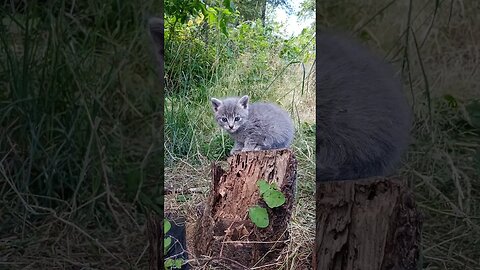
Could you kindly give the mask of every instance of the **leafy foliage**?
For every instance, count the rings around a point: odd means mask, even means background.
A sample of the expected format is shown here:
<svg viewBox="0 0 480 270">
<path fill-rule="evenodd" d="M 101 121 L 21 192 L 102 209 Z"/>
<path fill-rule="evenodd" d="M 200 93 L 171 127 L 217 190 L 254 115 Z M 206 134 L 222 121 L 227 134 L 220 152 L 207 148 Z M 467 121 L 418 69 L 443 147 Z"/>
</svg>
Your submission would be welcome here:
<svg viewBox="0 0 480 270">
<path fill-rule="evenodd" d="M 217 132 L 215 124 L 211 117 L 209 99 L 213 96 L 248 94 L 254 99 L 271 99 L 275 92 L 271 85 L 281 72 L 282 65 L 286 66 L 291 62 L 311 62 L 314 58 L 314 33 L 313 28 L 304 31 L 300 36 L 286 40 L 279 35 L 280 26 L 272 23 L 262 25 L 261 20 L 244 21 L 239 10 L 240 2 L 235 4 L 229 1 L 199 3 L 195 2 L 183 9 L 173 10 L 181 3 L 168 0 L 165 18 L 166 23 L 165 42 L 165 89 L 166 93 L 165 114 L 166 119 L 165 136 L 167 151 L 167 161 L 180 157 L 189 157 L 199 154 L 210 159 L 219 159 L 227 154 L 233 143 L 227 134 Z"/>
<path fill-rule="evenodd" d="M 249 208 L 249 217 L 254 224 L 260 228 L 264 228 L 268 227 L 269 223 L 269 219 L 267 210 L 264 208 L 259 206 L 256 206 Z"/>
<path fill-rule="evenodd" d="M 185 261 L 181 258 L 173 259 L 171 258 L 166 258 L 164 264 L 164 268 L 167 269 L 181 269 L 182 266 L 184 262 Z M 172 238 L 170 237 L 165 237 L 164 240 L 164 247 L 163 254 L 167 254 L 167 253 L 171 247 L 172 243 Z M 172 226 L 168 219 L 164 219 L 164 234 L 166 235 L 170 230 Z"/>
<path fill-rule="evenodd" d="M 286 200 L 285 196 L 282 192 L 278 190 L 278 188 L 274 182 L 270 184 L 264 180 L 259 180 L 257 183 L 259 190 L 260 197 L 265 201 L 269 208 L 273 208 L 278 207 L 284 204 Z M 269 219 L 267 209 L 257 205 L 249 208 L 249 216 L 253 223 L 260 228 L 266 228 L 269 223 Z"/>
<path fill-rule="evenodd" d="M 257 183 L 258 188 L 259 186 L 259 191 L 262 198 L 270 208 L 273 208 L 278 207 L 284 204 L 286 200 L 286 199 L 284 195 L 281 191 L 279 191 L 277 186 L 273 183 L 269 184 L 264 180 L 259 180 Z"/>
<path fill-rule="evenodd" d="M 167 260 L 166 258 L 164 265 L 165 269 L 181 269 L 184 262 L 182 259 L 174 259 L 168 258 Z"/>
</svg>

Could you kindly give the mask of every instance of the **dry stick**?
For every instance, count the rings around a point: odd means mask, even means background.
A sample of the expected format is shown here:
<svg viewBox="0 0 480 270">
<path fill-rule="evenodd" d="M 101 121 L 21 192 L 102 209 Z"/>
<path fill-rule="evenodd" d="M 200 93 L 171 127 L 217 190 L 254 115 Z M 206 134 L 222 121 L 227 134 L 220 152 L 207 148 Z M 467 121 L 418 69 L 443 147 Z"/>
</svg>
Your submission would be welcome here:
<svg viewBox="0 0 480 270">
<path fill-rule="evenodd" d="M 20 200 L 26 209 L 27 210 L 32 213 L 34 214 L 38 214 L 39 213 L 35 211 L 25 200 L 21 194 L 17 189 L 14 183 L 10 181 L 10 180 L 6 174 L 5 169 L 2 162 L 1 164 L 0 162 L 0 172 L 12 189 L 17 195 Z"/>
<path fill-rule="evenodd" d="M 450 155 L 449 155 L 444 151 L 442 151 L 443 155 L 446 157 L 447 161 L 451 168 L 453 180 L 458 192 L 458 196 L 457 200 L 461 210 L 464 211 L 463 201 L 465 198 L 465 196 L 459 180 L 460 176 L 459 171 L 455 165 Z"/>
<path fill-rule="evenodd" d="M 194 194 L 196 193 L 203 194 L 208 191 L 207 188 L 170 188 L 166 187 L 165 189 L 164 187 L 164 195 L 179 194 Z"/>
<path fill-rule="evenodd" d="M 412 168 L 412 172 L 422 179 L 431 189 L 441 197 L 444 201 L 448 203 L 455 212 L 459 215 L 471 226 L 478 230 L 480 230 L 480 226 L 472 222 L 470 218 L 456 205 L 432 183 L 430 177 L 423 175 L 417 171 L 413 169 Z"/>
<path fill-rule="evenodd" d="M 224 241 L 223 239 L 222 244 L 221 246 L 219 255 L 222 256 L 224 245 L 226 242 L 225 240 L 228 234 L 229 233 L 225 233 L 224 238 L 223 236 Z M 230 225 L 229 226 L 226 231 L 229 232 L 235 221 L 232 221 Z M 243 220 L 245 220 L 247 218 L 248 214 L 247 212 L 244 216 Z"/>
<path fill-rule="evenodd" d="M 273 263 L 261 266 L 248 268 L 251 270 L 257 269 L 261 269 L 267 267 L 274 266 L 278 266 L 282 263 L 278 262 L 279 263 Z"/>
<path fill-rule="evenodd" d="M 465 204 L 466 204 L 465 208 L 465 212 L 470 213 L 471 206 L 472 190 L 471 178 L 462 170 L 459 170 L 459 172 L 463 177 L 465 179 L 466 189 L 467 197 L 466 195 L 466 200 Z"/>
<path fill-rule="evenodd" d="M 142 160 L 141 167 L 141 174 L 142 176 L 143 174 L 143 169 L 145 168 L 146 164 L 147 157 L 149 156 L 153 148 L 154 144 L 152 143 L 149 148 L 146 154 L 145 155 L 144 159 Z M 137 188 L 137 191 L 134 200 L 132 204 L 136 204 L 138 200 L 141 190 L 143 186 L 143 182 L 144 182 L 143 176 L 141 178 L 141 180 Z"/>
<path fill-rule="evenodd" d="M 285 241 L 274 241 L 274 246 L 273 244 L 269 251 L 266 252 L 257 262 L 253 267 L 252 269 L 255 269 L 255 266 L 264 258 L 270 253 L 271 253 L 273 249 L 276 245 L 277 244 L 281 242 L 288 242 L 289 240 Z M 285 229 L 283 233 L 281 234 L 280 238 L 283 237 L 288 230 L 288 229 L 289 228 Z M 256 268 L 258 268 L 257 266 Z"/>
<path fill-rule="evenodd" d="M 33 205 L 32 207 L 38 209 L 43 210 L 53 215 L 53 217 L 66 224 L 72 227 L 91 240 L 99 247 L 112 257 L 123 262 L 123 263 L 128 264 L 128 262 L 124 260 L 124 259 L 117 256 L 112 253 L 102 244 L 95 238 L 90 235 L 77 225 L 76 224 L 64 219 L 64 218 L 58 216 L 54 209 L 38 206 Z M 41 213 L 35 211 L 32 209 L 33 210 L 32 214 L 39 214 Z"/>
<path fill-rule="evenodd" d="M 393 3 L 397 1 L 398 0 L 392 0 L 385 6 L 379 10 L 363 24 L 357 28 L 358 29 L 354 31 L 353 34 L 357 34 L 358 32 L 359 31 L 371 22 L 384 11 L 390 7 Z"/>
<path fill-rule="evenodd" d="M 146 244 L 142 252 L 136 261 L 134 265 L 135 266 L 137 266 L 140 262 L 141 258 L 142 259 L 150 245 L 148 241 L 147 242 L 147 246 Z"/>
<path fill-rule="evenodd" d="M 118 227 L 123 231 L 123 227 L 122 227 L 119 219 L 113 208 L 111 201 L 112 194 L 109 183 L 109 179 L 106 170 L 104 163 L 104 159 L 103 150 L 100 145 L 100 139 L 97 133 L 95 132 L 94 131 L 95 136 L 98 153 L 100 157 L 100 162 L 102 170 L 102 174 L 105 182 L 105 187 L 107 195 L 107 204 Z M 94 126 L 97 126 L 101 120 L 97 117 L 96 117 Z"/>
<path fill-rule="evenodd" d="M 292 251 L 292 252 L 287 251 L 287 254 L 288 258 L 290 258 L 292 263 L 290 269 L 293 270 L 295 269 L 293 268 L 295 264 L 296 259 L 300 256 L 299 255 L 300 246 L 298 246 L 293 250 Z M 293 254 L 293 256 L 289 256 L 288 254 L 290 254 L 288 253 Z"/>
<path fill-rule="evenodd" d="M 244 269 L 250 270 L 251 269 L 242 264 L 234 260 L 224 257 L 211 257 L 207 259 L 203 266 L 207 266 L 208 265 L 212 262 L 217 261 L 218 263 L 222 263 L 222 261 L 227 261 L 236 265 Z"/>
<path fill-rule="evenodd" d="M 87 145 L 87 149 L 84 156 L 82 167 L 79 178 L 79 181 L 73 195 L 72 204 L 73 204 L 71 214 L 76 211 L 77 207 L 77 199 L 76 199 L 82 183 L 84 181 L 89 161 L 89 157 L 94 136 L 94 134 L 98 128 L 98 122 L 92 127 L 92 131 L 90 135 L 89 141 Z"/>
<path fill-rule="evenodd" d="M 458 235 L 443 241 L 439 243 L 436 243 L 428 247 L 424 248 L 423 249 L 423 253 L 427 252 L 432 249 L 442 246 L 442 245 L 452 241 L 469 235 L 470 233 L 471 232 L 466 232 L 466 233 Z"/>
<path fill-rule="evenodd" d="M 142 231 L 139 225 L 131 214 L 118 199 L 113 193 L 110 188 L 109 179 L 106 168 L 104 162 L 106 160 L 105 158 L 103 149 L 101 149 L 100 144 L 100 139 L 97 133 L 98 132 L 94 132 L 97 146 L 98 153 L 100 157 L 100 161 L 102 172 L 105 182 L 105 187 L 107 195 L 107 203 L 117 224 L 122 231 L 123 228 L 116 214 L 110 199 L 113 199 L 121 208 L 127 215 L 136 226 L 139 231 Z M 97 116 L 95 120 L 95 125 L 99 124 L 100 120 Z"/>
<path fill-rule="evenodd" d="M 79 227 L 75 224 L 62 218 L 57 216 L 55 212 L 53 212 L 53 216 L 59 220 L 70 226 L 71 226 L 76 229 L 85 236 L 90 239 L 101 248 L 111 256 L 116 259 L 119 260 L 128 265 L 128 262 L 126 261 L 122 258 L 115 255 L 108 250 L 104 245 L 99 242 L 97 238 L 94 238 L 90 235 L 84 231 Z"/>
<path fill-rule="evenodd" d="M 87 201 L 78 207 L 77 210 L 79 210 L 84 207 L 92 203 L 102 197 L 106 195 L 107 194 L 105 191 L 103 192 L 102 193 Z"/>
</svg>

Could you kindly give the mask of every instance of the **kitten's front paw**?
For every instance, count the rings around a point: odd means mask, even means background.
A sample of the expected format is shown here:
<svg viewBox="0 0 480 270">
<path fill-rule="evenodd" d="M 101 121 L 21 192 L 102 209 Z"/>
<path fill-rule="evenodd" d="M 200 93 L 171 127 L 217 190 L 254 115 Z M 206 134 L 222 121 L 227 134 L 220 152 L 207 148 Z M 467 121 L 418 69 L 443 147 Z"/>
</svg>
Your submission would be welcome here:
<svg viewBox="0 0 480 270">
<path fill-rule="evenodd" d="M 253 151 L 257 150 L 257 147 L 245 147 L 241 149 L 241 152 Z"/>
<path fill-rule="evenodd" d="M 241 152 L 241 149 L 237 149 L 233 148 L 235 149 L 231 149 L 230 154 L 231 155 L 237 154 L 237 153 Z"/>
</svg>

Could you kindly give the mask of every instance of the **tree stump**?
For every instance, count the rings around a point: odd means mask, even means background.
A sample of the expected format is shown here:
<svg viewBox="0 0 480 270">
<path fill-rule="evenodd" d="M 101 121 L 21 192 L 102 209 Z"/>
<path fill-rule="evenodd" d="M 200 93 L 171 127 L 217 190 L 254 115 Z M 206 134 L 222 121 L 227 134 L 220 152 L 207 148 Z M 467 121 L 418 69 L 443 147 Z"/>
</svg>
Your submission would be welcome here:
<svg viewBox="0 0 480 270">
<path fill-rule="evenodd" d="M 381 270 L 392 269 L 397 270 L 416 270 L 419 258 L 422 218 L 415 205 L 414 199 L 405 182 L 397 178 L 377 178 L 368 180 L 348 181 L 341 181 L 317 183 L 316 195 L 317 199 L 316 206 L 316 246 L 313 264 L 319 270 L 352 270 L 356 269 Z"/>
<path fill-rule="evenodd" d="M 278 150 L 243 152 L 234 155 L 228 158 L 229 168 L 225 171 L 216 164 L 212 164 L 212 187 L 203 213 L 195 225 L 193 250 L 198 259 L 203 256 L 210 257 L 209 262 L 226 267 L 225 269 L 243 269 L 254 266 L 258 269 L 278 269 L 278 264 L 282 262 L 283 250 L 289 238 L 288 227 L 294 203 L 295 193 L 297 162 L 291 150 L 287 149 Z M 286 202 L 280 207 L 269 209 L 260 197 L 256 182 L 262 178 L 270 183 L 275 183 L 286 197 Z M 256 204 L 268 209 L 270 223 L 266 229 L 258 228 L 251 222 L 248 216 L 248 209 Z"/>
<path fill-rule="evenodd" d="M 149 242 L 149 270 L 164 270 L 163 241 L 164 237 L 163 226 L 163 218 L 159 215 L 153 212 L 149 212 L 147 215 L 147 228 L 146 232 L 147 234 L 147 238 Z"/>
</svg>

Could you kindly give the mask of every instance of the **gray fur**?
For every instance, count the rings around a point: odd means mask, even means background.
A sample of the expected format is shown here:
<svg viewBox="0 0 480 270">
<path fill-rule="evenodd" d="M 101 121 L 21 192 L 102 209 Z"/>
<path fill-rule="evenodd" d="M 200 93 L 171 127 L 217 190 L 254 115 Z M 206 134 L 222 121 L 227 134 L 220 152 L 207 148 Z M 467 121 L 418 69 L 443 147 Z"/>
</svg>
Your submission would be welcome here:
<svg viewBox="0 0 480 270">
<path fill-rule="evenodd" d="M 263 150 L 285 148 L 290 146 L 293 140 L 294 134 L 294 129 L 293 122 L 287 112 L 274 104 L 268 103 L 254 103 L 250 104 L 248 96 L 240 97 L 229 97 L 222 100 L 214 98 L 211 99 L 213 111 L 215 115 L 215 119 L 219 126 L 229 133 L 234 140 L 235 144 L 230 153 L 231 154 L 241 151 L 246 151 Z"/>
<path fill-rule="evenodd" d="M 164 74 L 164 22 L 162 18 L 156 17 L 151 17 L 148 22 L 149 33 L 153 43 L 156 57 L 158 70 L 159 72 L 159 76 L 163 82 Z"/>
<path fill-rule="evenodd" d="M 346 37 L 336 34 L 324 32 L 320 32 L 317 37 L 316 110 L 316 169 L 317 181 L 358 179 L 392 174 L 399 162 L 409 143 L 409 133 L 411 126 L 411 112 L 405 96 L 399 79 L 395 77 L 389 65 L 358 43 Z"/>
</svg>

